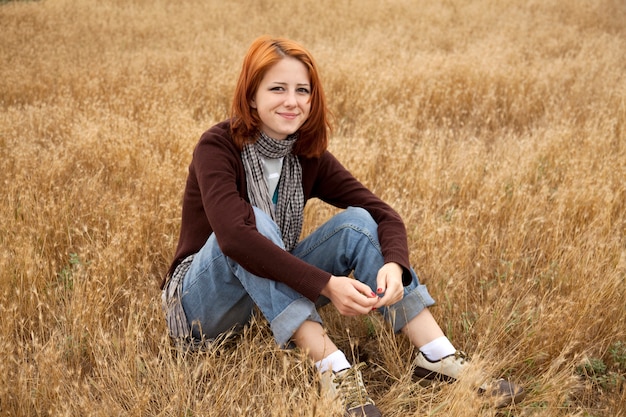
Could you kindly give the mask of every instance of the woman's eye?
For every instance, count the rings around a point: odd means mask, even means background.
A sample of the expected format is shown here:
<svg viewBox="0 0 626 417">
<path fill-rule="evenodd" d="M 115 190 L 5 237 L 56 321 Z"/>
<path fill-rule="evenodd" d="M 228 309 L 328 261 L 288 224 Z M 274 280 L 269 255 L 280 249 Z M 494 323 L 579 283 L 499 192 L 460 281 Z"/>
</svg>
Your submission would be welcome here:
<svg viewBox="0 0 626 417">
<path fill-rule="evenodd" d="M 275 87 L 270 88 L 270 91 L 282 91 L 284 90 L 283 87 L 279 86 L 275 86 Z"/>
<path fill-rule="evenodd" d="M 304 88 L 299 88 L 297 91 L 300 93 L 306 94 L 310 94 L 310 92 L 308 88 L 306 88 L 302 87 Z"/>
</svg>

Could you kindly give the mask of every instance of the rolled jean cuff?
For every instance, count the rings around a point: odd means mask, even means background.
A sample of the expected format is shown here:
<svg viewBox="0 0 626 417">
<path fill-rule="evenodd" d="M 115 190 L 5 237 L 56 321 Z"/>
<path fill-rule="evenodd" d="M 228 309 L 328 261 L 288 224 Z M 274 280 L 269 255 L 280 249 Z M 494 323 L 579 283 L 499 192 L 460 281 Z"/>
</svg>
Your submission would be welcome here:
<svg viewBox="0 0 626 417">
<path fill-rule="evenodd" d="M 295 300 L 291 303 L 271 321 L 270 326 L 276 342 L 282 348 L 286 347 L 296 330 L 307 320 L 317 322 L 322 324 L 322 320 L 317 311 L 314 304 L 308 299 L 303 297 Z"/>
<path fill-rule="evenodd" d="M 385 308 L 383 313 L 387 321 L 392 325 L 395 332 L 399 332 L 406 324 L 420 313 L 426 308 L 435 304 L 434 300 L 429 293 L 426 286 L 420 284 L 409 292 L 405 294 L 402 300 L 386 309 Z"/>
</svg>

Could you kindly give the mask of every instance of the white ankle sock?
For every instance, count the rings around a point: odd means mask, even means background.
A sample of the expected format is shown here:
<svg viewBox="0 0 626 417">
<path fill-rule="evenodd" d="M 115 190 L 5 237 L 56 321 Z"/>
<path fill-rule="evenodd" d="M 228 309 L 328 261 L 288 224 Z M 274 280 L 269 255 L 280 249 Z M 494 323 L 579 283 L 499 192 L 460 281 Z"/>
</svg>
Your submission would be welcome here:
<svg viewBox="0 0 626 417">
<path fill-rule="evenodd" d="M 429 360 L 433 361 L 437 361 L 447 356 L 454 354 L 456 351 L 455 347 L 453 346 L 446 336 L 441 336 L 426 344 L 419 349 Z"/>
<path fill-rule="evenodd" d="M 335 373 L 340 371 L 351 367 L 351 365 L 348 361 L 345 355 L 341 350 L 337 350 L 314 364 L 320 373 L 327 372 L 325 371 L 332 369 Z"/>
</svg>

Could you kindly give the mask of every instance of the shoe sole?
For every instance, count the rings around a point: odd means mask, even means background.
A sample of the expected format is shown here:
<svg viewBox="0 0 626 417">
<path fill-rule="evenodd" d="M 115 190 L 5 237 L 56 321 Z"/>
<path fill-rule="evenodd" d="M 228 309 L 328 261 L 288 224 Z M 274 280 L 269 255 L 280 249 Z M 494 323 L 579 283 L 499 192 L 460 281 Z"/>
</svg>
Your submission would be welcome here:
<svg viewBox="0 0 626 417">
<path fill-rule="evenodd" d="M 414 375 L 421 380 L 436 381 L 451 383 L 456 381 L 456 379 L 444 374 L 439 373 L 435 371 L 429 370 L 425 368 L 420 367 L 416 367 L 414 371 Z"/>
</svg>

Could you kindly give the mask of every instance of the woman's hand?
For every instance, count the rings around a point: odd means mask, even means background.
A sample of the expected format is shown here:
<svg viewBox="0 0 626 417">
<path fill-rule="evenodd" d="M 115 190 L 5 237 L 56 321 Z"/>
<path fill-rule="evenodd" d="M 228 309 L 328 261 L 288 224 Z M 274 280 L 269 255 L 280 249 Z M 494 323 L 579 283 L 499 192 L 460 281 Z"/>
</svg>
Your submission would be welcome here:
<svg viewBox="0 0 626 417">
<path fill-rule="evenodd" d="M 377 293 L 380 298 L 374 307 L 378 308 L 391 305 L 399 301 L 403 298 L 404 290 L 402 282 L 403 269 L 400 265 L 394 262 L 390 262 L 383 265 L 378 272 L 377 277 Z"/>
<path fill-rule="evenodd" d="M 379 301 L 378 297 L 369 286 L 355 279 L 339 276 L 331 276 L 326 286 L 320 293 L 329 298 L 340 314 L 347 316 L 355 316 L 369 313 Z"/>
</svg>

